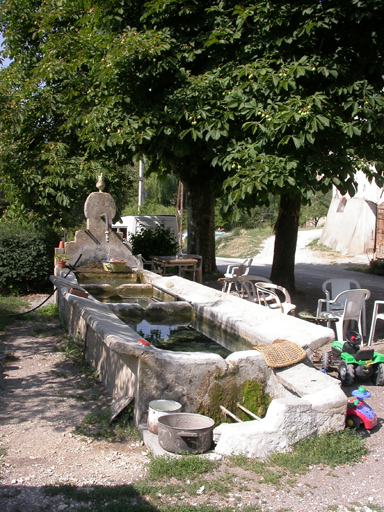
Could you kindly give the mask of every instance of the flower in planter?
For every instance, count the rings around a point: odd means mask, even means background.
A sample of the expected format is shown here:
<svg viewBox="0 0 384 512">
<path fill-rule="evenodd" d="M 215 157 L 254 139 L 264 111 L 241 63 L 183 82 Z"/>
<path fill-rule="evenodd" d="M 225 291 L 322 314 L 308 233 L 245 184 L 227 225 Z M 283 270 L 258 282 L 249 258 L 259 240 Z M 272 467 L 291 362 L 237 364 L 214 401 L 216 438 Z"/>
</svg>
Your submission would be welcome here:
<svg viewBox="0 0 384 512">
<path fill-rule="evenodd" d="M 369 268 L 373 270 L 382 269 L 384 270 L 384 258 L 376 258 L 371 260 L 370 261 Z"/>
<path fill-rule="evenodd" d="M 58 261 L 68 261 L 69 257 L 68 254 L 64 253 L 63 253 L 56 251 L 55 254 L 55 259 Z"/>
</svg>

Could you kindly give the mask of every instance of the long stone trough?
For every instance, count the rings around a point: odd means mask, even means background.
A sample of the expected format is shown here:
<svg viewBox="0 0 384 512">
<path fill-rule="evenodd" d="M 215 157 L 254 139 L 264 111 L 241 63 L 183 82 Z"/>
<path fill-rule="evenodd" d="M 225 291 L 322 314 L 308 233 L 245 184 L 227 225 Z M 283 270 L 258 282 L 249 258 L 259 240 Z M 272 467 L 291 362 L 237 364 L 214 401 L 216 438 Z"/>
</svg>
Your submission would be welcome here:
<svg viewBox="0 0 384 512">
<path fill-rule="evenodd" d="M 61 318 L 71 336 L 83 340 L 86 360 L 98 370 L 103 384 L 114 398 L 129 396 L 134 398 L 134 420 L 139 427 L 146 424 L 149 401 L 157 399 L 171 399 L 182 403 L 183 412 L 199 412 L 208 410 L 214 398 L 213 390 L 240 388 L 245 382 L 257 382 L 272 400 L 264 418 L 240 423 L 221 423 L 214 430 L 215 452 L 219 454 L 235 454 L 244 453 L 248 456 L 263 457 L 275 450 L 285 450 L 299 440 L 310 435 L 340 430 L 344 428 L 347 399 L 337 380 L 315 369 L 309 361 L 313 351 L 335 338 L 333 330 L 283 314 L 176 276 L 162 277 L 145 270 L 140 272 L 141 281 L 174 297 L 175 303 L 164 302 L 164 312 L 190 309 L 197 328 L 204 328 L 208 335 L 217 336 L 218 328 L 225 346 L 229 341 L 239 340 L 241 349 L 233 352 L 225 359 L 218 354 L 198 352 L 173 352 L 142 344 L 140 335 L 118 318 L 113 309 L 118 307 L 96 301 L 92 296 L 80 297 L 73 290 L 83 290 L 72 273 L 64 279 L 58 275 L 50 277 L 57 290 L 56 296 Z M 308 357 L 298 364 L 277 370 L 268 367 L 261 354 L 254 346 L 271 344 L 276 338 L 295 342 L 306 351 Z"/>
</svg>

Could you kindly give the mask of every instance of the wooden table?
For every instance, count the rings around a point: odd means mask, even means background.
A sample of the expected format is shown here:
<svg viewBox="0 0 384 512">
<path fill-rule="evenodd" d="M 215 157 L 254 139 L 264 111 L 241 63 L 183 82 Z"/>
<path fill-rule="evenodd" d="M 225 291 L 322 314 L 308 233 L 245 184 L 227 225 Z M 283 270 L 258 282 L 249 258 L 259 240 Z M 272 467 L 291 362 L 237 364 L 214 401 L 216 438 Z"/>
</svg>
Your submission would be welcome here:
<svg viewBox="0 0 384 512">
<path fill-rule="evenodd" d="M 193 274 L 193 280 L 196 281 L 196 272 L 198 261 L 198 259 L 182 256 L 181 258 L 177 258 L 174 256 L 154 256 L 152 259 L 152 267 L 154 271 L 158 269 L 161 271 L 162 275 L 166 275 L 167 268 L 177 268 L 178 274 L 181 277 L 183 270 L 190 270 Z"/>
</svg>

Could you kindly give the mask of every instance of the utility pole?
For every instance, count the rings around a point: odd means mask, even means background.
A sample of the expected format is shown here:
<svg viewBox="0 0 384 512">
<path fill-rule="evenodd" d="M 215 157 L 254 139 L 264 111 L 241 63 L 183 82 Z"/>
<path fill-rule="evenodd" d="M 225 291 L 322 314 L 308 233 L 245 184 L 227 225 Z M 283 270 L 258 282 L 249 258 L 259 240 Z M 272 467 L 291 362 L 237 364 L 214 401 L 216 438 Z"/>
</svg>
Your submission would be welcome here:
<svg viewBox="0 0 384 512">
<path fill-rule="evenodd" d="M 138 199 L 138 213 L 140 213 L 140 208 L 144 201 L 144 164 L 142 160 L 140 160 L 139 163 L 139 178 Z"/>
<path fill-rule="evenodd" d="M 182 245 L 182 236 L 183 226 L 182 228 L 183 220 L 183 185 L 181 181 L 179 181 L 178 186 L 178 190 L 176 208 L 176 217 L 178 224 L 178 238 L 179 236 L 178 243 L 180 249 Z"/>
</svg>

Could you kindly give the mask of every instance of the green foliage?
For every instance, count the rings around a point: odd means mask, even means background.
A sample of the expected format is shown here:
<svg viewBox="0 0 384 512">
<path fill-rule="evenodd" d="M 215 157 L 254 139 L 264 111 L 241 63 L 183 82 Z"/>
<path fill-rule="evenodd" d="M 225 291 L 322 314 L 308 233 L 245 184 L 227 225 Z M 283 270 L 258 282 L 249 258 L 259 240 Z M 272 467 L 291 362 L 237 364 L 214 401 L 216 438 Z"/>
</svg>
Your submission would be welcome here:
<svg viewBox="0 0 384 512">
<path fill-rule="evenodd" d="M 178 247 L 177 241 L 171 230 L 163 225 L 160 225 L 153 229 L 149 228 L 142 229 L 139 233 L 129 235 L 129 241 L 132 247 L 132 253 L 135 255 L 141 254 L 144 259 L 149 259 L 155 255 L 175 255 Z"/>
<path fill-rule="evenodd" d="M 310 197 L 309 203 L 303 206 L 300 213 L 300 224 L 309 223 L 314 225 L 316 228 L 320 219 L 327 216 L 332 197 L 332 191 L 329 191 L 325 194 L 320 192 L 315 194 Z"/>
<path fill-rule="evenodd" d="M 196 224 L 189 237 L 190 252 L 201 252 L 208 271 L 213 259 L 213 222 L 207 225 L 214 197 L 225 193 L 224 211 L 269 204 L 270 196 L 286 195 L 307 204 L 313 192 L 330 190 L 333 185 L 353 195 L 355 167 L 361 167 L 369 178 L 383 185 L 383 86 L 384 66 L 382 21 L 384 10 L 383 0 L 314 2 L 310 0 L 281 2 L 233 0 L 218 2 L 183 0 L 157 0 L 90 4 L 68 0 L 52 2 L 8 0 L 0 4 L 0 27 L 6 38 L 5 54 L 15 60 L 0 75 L 0 167 L 10 214 L 13 208 L 60 222 L 75 219 L 98 171 L 104 170 L 113 184 L 113 195 L 123 193 L 126 175 L 123 166 L 145 155 L 149 168 L 159 173 L 174 172 L 184 183 L 192 200 L 207 191 L 209 198 L 204 207 L 196 201 L 190 200 L 190 215 Z M 284 257 L 280 274 L 293 273 L 294 247 Z M 368 163 L 376 165 L 377 173 Z"/>
<path fill-rule="evenodd" d="M 173 175 L 157 175 L 153 173 L 145 177 L 144 184 L 144 189 L 146 194 L 146 198 L 145 202 L 156 203 L 164 205 L 166 207 L 173 207 L 173 214 L 175 209 L 178 190 L 178 179 Z"/>
<path fill-rule="evenodd" d="M 40 230 L 30 225 L 26 225 L 2 223 L 0 233 L 0 293 L 4 294 L 17 293 L 45 292 L 53 287 L 48 278 L 52 274 L 54 251 L 55 245 L 59 239 L 58 233 L 51 229 Z"/>
<path fill-rule="evenodd" d="M 278 216 L 279 206 L 279 197 L 270 195 L 269 194 L 268 203 L 250 207 L 245 204 L 235 204 L 228 210 L 226 206 L 227 197 L 225 195 L 217 200 L 218 206 L 220 209 L 221 221 L 219 224 L 216 220 L 216 225 L 223 227 L 227 231 L 232 231 L 236 227 L 240 227 L 245 229 L 260 228 L 264 227 L 265 228 L 273 229 L 275 223 Z"/>
<path fill-rule="evenodd" d="M 137 206 L 126 207 L 124 210 L 124 215 L 175 215 L 175 207 L 165 206 L 156 202 L 152 201 L 145 200 L 138 210 Z"/>
</svg>

